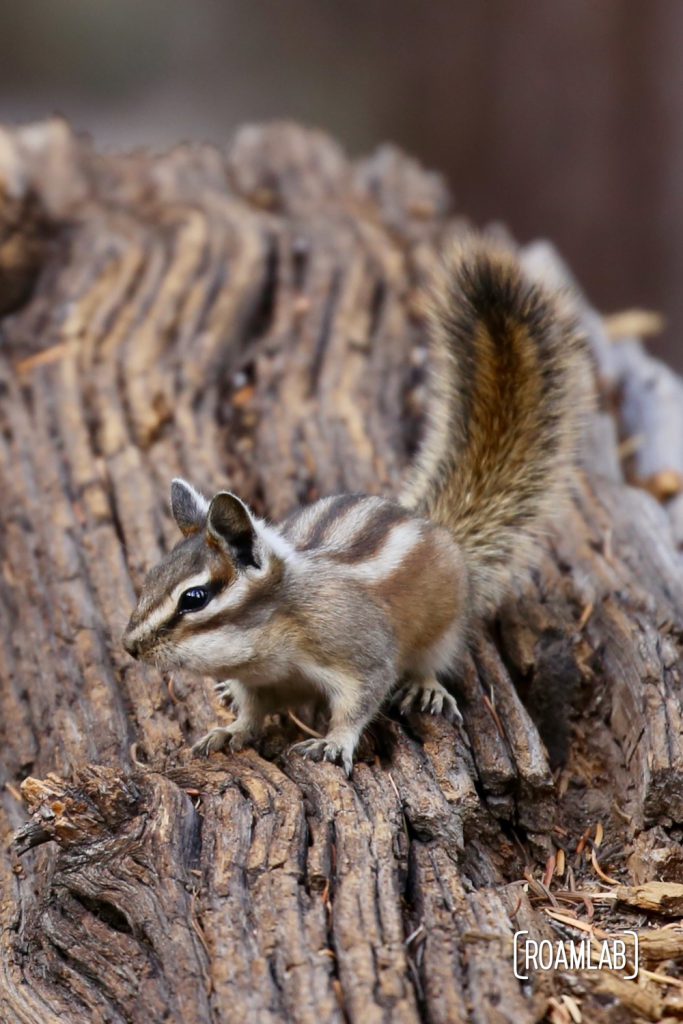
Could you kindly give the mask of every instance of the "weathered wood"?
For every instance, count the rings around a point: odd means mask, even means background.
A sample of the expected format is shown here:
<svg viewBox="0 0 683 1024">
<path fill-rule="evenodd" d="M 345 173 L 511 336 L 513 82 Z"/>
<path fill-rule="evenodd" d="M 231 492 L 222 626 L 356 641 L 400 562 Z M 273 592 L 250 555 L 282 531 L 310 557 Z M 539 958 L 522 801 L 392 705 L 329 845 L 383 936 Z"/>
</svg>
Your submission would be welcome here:
<svg viewBox="0 0 683 1024">
<path fill-rule="evenodd" d="M 143 573 L 175 538 L 166 503 L 169 478 L 180 472 L 208 491 L 227 484 L 273 518 L 320 495 L 346 489 L 394 492 L 415 448 L 424 401 L 425 340 L 418 295 L 441 244 L 459 225 L 447 219 L 447 197 L 440 179 L 389 147 L 353 164 L 328 138 L 290 125 L 243 129 L 227 152 L 182 148 L 163 156 L 101 157 L 57 122 L 0 135 L 0 481 L 0 596 L 1 831 L 5 851 L 15 829 L 19 840 L 0 859 L 0 1016 L 3 1022 L 292 1021 L 531 1021 L 562 1010 L 562 994 L 574 993 L 591 1021 L 617 1020 L 591 979 L 536 974 L 524 988 L 512 976 L 512 934 L 517 928 L 551 938 L 563 928 L 543 913 L 548 890 L 597 889 L 598 869 L 625 884 L 683 879 L 677 828 L 683 821 L 683 733 L 680 677 L 683 595 L 675 504 L 626 486 L 618 439 L 633 428 L 622 396 L 643 393 L 638 423 L 652 466 L 667 466 L 667 434 L 647 404 L 640 357 L 621 360 L 618 378 L 606 370 L 618 347 L 587 305 L 583 311 L 604 392 L 570 511 L 549 539 L 538 570 L 523 579 L 455 682 L 465 727 L 415 714 L 402 722 L 391 712 L 372 728 L 351 781 L 334 766 L 303 763 L 285 753 L 298 731 L 293 721 L 272 726 L 259 750 L 194 761 L 187 746 L 222 715 L 207 684 L 179 673 L 163 675 L 128 660 L 118 641 Z M 675 1005 L 652 980 L 632 992 L 620 978 L 624 1013 Z M 533 247 L 523 257 L 561 280 L 567 273 L 548 248 Z M 666 932 L 668 960 L 683 958 L 683 941 Z M 641 925 L 645 917 L 625 909 L 614 927 Z M 29 775 L 23 791 L 32 817 L 27 825 L 18 786 Z M 596 900 L 597 919 L 610 909 Z"/>
</svg>

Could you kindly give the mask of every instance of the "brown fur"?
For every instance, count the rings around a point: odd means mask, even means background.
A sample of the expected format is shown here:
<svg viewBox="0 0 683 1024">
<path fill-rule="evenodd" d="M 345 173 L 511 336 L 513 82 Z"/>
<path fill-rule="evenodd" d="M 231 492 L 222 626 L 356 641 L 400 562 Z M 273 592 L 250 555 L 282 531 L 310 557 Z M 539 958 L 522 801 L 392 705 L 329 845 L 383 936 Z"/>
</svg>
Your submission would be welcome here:
<svg viewBox="0 0 683 1024">
<path fill-rule="evenodd" d="M 569 482 L 581 427 L 591 396 L 588 352 L 568 295 L 549 292 L 526 277 L 515 253 L 478 239 L 471 239 L 449 252 L 433 290 L 429 310 L 433 360 L 430 419 L 413 478 L 402 499 L 407 506 L 448 528 L 463 550 L 470 573 L 475 613 L 494 611 L 513 573 L 531 558 L 533 540 L 560 507 Z"/>
<path fill-rule="evenodd" d="M 399 665 L 405 670 L 413 657 L 437 644 L 454 622 L 465 617 L 464 601 L 467 587 L 467 573 L 451 543 L 446 546 L 439 531 L 431 530 L 407 556 L 397 571 L 384 580 L 373 585 L 372 589 L 386 608 L 391 620 L 399 651 Z"/>
</svg>

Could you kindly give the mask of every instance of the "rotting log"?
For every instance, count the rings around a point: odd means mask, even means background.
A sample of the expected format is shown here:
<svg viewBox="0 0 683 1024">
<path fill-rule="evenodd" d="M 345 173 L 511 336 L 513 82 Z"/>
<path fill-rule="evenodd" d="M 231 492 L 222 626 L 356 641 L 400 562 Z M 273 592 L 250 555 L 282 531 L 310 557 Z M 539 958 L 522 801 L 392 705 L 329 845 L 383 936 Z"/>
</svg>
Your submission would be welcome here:
<svg viewBox="0 0 683 1024">
<path fill-rule="evenodd" d="M 512 974 L 512 933 L 551 938 L 583 935 L 559 915 L 611 931 L 647 925 L 640 953 L 661 978 L 683 961 L 683 934 L 623 893 L 650 881 L 683 882 L 683 764 L 680 438 L 670 444 L 669 425 L 680 423 L 682 383 L 644 351 L 638 338 L 613 338 L 586 302 L 582 316 L 593 346 L 601 397 L 569 514 L 547 541 L 539 568 L 524 578 L 453 684 L 464 716 L 464 729 L 416 713 L 401 721 L 390 711 L 373 728 L 350 781 L 335 767 L 292 760 L 285 749 L 299 734 L 293 721 L 273 725 L 259 750 L 192 760 L 188 744 L 223 715 L 204 681 L 161 673 L 128 660 L 118 640 L 144 573 L 176 538 L 166 505 L 169 480 L 180 473 L 208 492 L 226 484 L 276 520 L 302 502 L 345 489 L 392 493 L 414 452 L 424 403 L 425 336 L 418 297 L 440 247 L 462 224 L 449 218 L 447 191 L 439 178 L 389 146 L 352 163 L 329 138 L 291 125 L 244 128 L 226 150 L 182 147 L 164 155 L 103 156 L 56 121 L 0 134 L 0 539 L 1 902 L 0 1017 L 3 1024 L 199 1022 L 349 1022 L 566 1021 L 577 1004 L 592 1022 L 681 1016 L 680 989 L 651 978 L 636 986 L 616 974 L 534 973 L 524 986 Z M 549 246 L 535 244 L 521 253 L 536 271 L 564 281 L 569 273 Z"/>
</svg>

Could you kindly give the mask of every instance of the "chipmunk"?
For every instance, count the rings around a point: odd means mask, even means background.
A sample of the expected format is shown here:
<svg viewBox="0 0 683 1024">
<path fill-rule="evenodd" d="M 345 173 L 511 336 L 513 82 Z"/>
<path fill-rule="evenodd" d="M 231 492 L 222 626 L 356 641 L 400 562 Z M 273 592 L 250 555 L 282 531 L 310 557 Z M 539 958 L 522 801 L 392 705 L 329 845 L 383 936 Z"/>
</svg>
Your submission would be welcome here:
<svg viewBox="0 0 683 1024">
<path fill-rule="evenodd" d="M 192 748 L 202 755 L 227 747 L 236 752 L 259 737 L 266 715 L 322 696 L 330 709 L 326 736 L 297 743 L 290 750 L 312 759 L 339 762 L 349 775 L 362 731 L 390 697 L 406 712 L 413 708 L 458 719 L 457 703 L 438 677 L 456 671 L 467 640 L 479 621 L 496 610 L 513 575 L 531 562 L 540 530 L 558 509 L 572 471 L 581 419 L 589 390 L 589 359 L 569 295 L 548 290 L 525 275 L 515 253 L 475 236 L 447 252 L 427 309 L 433 358 L 428 423 L 411 479 L 398 500 L 355 494 L 327 497 L 296 512 L 279 526 L 268 525 L 234 494 L 221 490 L 209 502 L 183 479 L 172 481 L 170 509 L 184 538 L 149 574 L 123 640 L 129 654 L 164 667 L 181 666 L 215 678 L 220 697 L 233 702 L 237 719 L 230 725 L 213 729 Z"/>
</svg>

